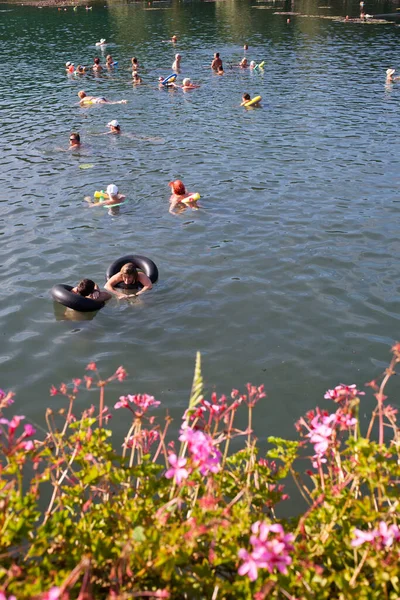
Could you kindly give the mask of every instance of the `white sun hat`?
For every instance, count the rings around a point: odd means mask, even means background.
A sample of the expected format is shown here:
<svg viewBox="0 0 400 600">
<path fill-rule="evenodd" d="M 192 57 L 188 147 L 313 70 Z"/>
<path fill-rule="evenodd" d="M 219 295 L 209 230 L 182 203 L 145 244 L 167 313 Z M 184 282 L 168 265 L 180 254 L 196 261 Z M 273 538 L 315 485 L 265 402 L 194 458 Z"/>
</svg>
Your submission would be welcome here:
<svg viewBox="0 0 400 600">
<path fill-rule="evenodd" d="M 119 127 L 119 122 L 117 120 L 113 120 L 111 121 L 106 125 L 113 127 Z"/>
<path fill-rule="evenodd" d="M 393 75 L 395 73 L 395 69 L 391 68 L 390 68 L 386 70 L 386 74 L 389 76 Z"/>
<path fill-rule="evenodd" d="M 109 184 L 107 188 L 107 194 L 110 196 L 116 196 L 118 193 L 118 187 L 114 184 Z"/>
</svg>

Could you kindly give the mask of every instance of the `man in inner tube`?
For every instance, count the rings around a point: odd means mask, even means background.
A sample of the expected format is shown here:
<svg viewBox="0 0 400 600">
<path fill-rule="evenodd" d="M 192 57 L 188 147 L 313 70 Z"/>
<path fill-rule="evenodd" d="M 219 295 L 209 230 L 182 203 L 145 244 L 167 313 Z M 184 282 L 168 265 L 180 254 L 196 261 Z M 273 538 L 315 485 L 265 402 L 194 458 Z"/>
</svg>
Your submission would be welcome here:
<svg viewBox="0 0 400 600">
<path fill-rule="evenodd" d="M 112 296 L 109 292 L 101 291 L 96 283 L 89 279 L 84 279 L 79 282 L 77 286 L 72 289 L 72 292 L 87 298 L 101 302 L 105 302 L 109 300 Z"/>
</svg>

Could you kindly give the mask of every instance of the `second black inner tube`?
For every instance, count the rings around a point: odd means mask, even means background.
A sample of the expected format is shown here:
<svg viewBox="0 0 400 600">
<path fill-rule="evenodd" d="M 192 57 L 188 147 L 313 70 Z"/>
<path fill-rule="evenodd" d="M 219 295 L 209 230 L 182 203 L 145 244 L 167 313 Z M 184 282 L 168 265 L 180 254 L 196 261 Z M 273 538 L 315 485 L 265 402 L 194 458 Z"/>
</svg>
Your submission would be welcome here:
<svg viewBox="0 0 400 600">
<path fill-rule="evenodd" d="M 154 262 L 150 259 L 144 256 L 138 255 L 126 255 L 115 260 L 108 268 L 106 274 L 106 279 L 107 281 L 114 275 L 120 272 L 121 268 L 127 263 L 131 263 L 138 269 L 148 276 L 152 283 L 156 282 L 159 276 L 158 269 Z M 126 289 L 140 289 L 144 286 L 137 282 L 133 284 L 125 284 L 122 282 L 116 285 L 115 287 Z"/>
</svg>

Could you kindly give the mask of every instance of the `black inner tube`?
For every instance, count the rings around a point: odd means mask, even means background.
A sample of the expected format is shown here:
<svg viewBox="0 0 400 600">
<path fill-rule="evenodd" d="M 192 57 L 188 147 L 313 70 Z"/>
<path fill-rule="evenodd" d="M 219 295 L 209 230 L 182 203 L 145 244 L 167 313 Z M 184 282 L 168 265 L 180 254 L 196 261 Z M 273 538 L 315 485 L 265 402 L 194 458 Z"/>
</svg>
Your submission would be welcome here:
<svg viewBox="0 0 400 600">
<path fill-rule="evenodd" d="M 84 297 L 71 291 L 74 287 L 64 284 L 56 284 L 51 290 L 52 299 L 67 307 L 80 312 L 93 312 L 98 310 L 103 307 L 105 303 L 103 301 L 99 301 Z"/>
<path fill-rule="evenodd" d="M 114 275 L 120 272 L 121 268 L 127 263 L 131 263 L 138 269 L 148 276 L 152 283 L 156 282 L 158 278 L 158 268 L 152 260 L 146 257 L 138 255 L 126 255 L 115 260 L 108 268 L 106 274 L 106 282 Z M 136 282 L 132 284 L 125 284 L 122 282 L 116 285 L 115 287 L 126 289 L 140 289 L 143 287 L 141 283 Z"/>
</svg>

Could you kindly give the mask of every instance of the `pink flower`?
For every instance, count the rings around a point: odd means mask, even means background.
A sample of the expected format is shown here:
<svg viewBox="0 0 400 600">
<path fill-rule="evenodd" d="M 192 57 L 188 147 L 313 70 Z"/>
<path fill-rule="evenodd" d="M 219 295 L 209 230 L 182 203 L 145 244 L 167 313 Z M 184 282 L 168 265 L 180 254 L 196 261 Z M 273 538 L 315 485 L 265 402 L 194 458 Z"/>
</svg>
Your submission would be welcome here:
<svg viewBox="0 0 400 600">
<path fill-rule="evenodd" d="M 115 375 L 115 376 L 120 382 L 122 381 L 127 377 L 127 373 L 125 369 L 121 366 L 116 370 Z"/>
<path fill-rule="evenodd" d="M 217 473 L 220 469 L 221 452 L 214 446 L 211 436 L 199 430 L 193 430 L 184 423 L 181 429 L 180 441 L 187 442 L 193 465 L 199 469 L 200 472 L 204 477 L 210 473 Z"/>
<path fill-rule="evenodd" d="M 353 530 L 354 537 L 351 543 L 352 547 L 357 547 L 365 543 L 372 543 L 377 550 L 381 550 L 390 548 L 396 540 L 396 542 L 400 541 L 400 530 L 398 526 L 394 524 L 388 526 L 384 521 L 380 521 L 378 527 L 368 531 L 363 531 L 356 528 Z"/>
<path fill-rule="evenodd" d="M 26 424 L 24 427 L 24 433 L 26 437 L 29 437 L 35 434 L 36 433 L 36 429 L 30 424 Z"/>
<path fill-rule="evenodd" d="M 14 596 L 9 596 L 8 599 L 7 598 L 7 597 L 4 592 L 0 591 L 0 600 L 11 600 L 16 600 L 16 597 Z"/>
<path fill-rule="evenodd" d="M 333 390 L 329 390 L 325 393 L 324 398 L 333 400 L 337 403 L 341 403 L 355 398 L 361 395 L 365 395 L 365 393 L 358 390 L 354 384 L 348 386 L 344 384 L 337 385 Z"/>
<path fill-rule="evenodd" d="M 293 538 L 293 534 L 285 534 L 283 528 L 280 524 L 270 524 L 258 521 L 251 528 L 253 534 L 250 538 L 250 542 L 254 549 L 250 554 L 244 549 L 239 549 L 239 557 L 246 561 L 240 566 L 238 571 L 239 575 L 247 574 L 252 582 L 257 578 L 257 569 L 265 567 L 271 574 L 275 569 L 281 573 L 286 574 L 287 568 L 292 562 L 289 552 L 293 550 L 292 542 Z"/>
<path fill-rule="evenodd" d="M 177 455 L 173 453 L 169 455 L 168 460 L 171 466 L 171 468 L 166 472 L 165 477 L 169 479 L 173 478 L 177 485 L 181 484 L 183 480 L 188 479 L 189 471 L 183 467 L 186 465 L 187 459 L 183 458 L 178 458 Z"/>
<path fill-rule="evenodd" d="M 336 414 L 332 414 L 328 416 L 324 416 L 319 414 L 313 418 L 310 425 L 311 429 L 306 437 L 310 437 L 310 441 L 314 446 L 314 450 L 317 458 L 320 458 L 324 456 L 329 446 L 333 442 L 332 436 L 334 429 L 330 426 L 336 419 Z"/>
<path fill-rule="evenodd" d="M 244 561 L 237 571 L 240 576 L 248 575 L 250 581 L 255 581 L 258 576 L 258 566 L 259 566 L 257 557 L 253 557 L 253 553 L 249 553 L 243 548 L 238 551 L 238 557 Z"/>
<path fill-rule="evenodd" d="M 28 440 L 30 441 L 20 443 L 19 446 L 20 447 L 26 451 L 30 451 L 34 449 L 34 443 L 32 440 Z"/>
<path fill-rule="evenodd" d="M 53 384 L 50 389 L 50 396 L 54 396 L 58 394 L 58 390 L 57 389 Z"/>
<path fill-rule="evenodd" d="M 48 592 L 44 594 L 43 599 L 44 600 L 59 600 L 61 596 L 61 591 L 59 587 L 52 587 Z"/>
<path fill-rule="evenodd" d="M 121 396 L 120 399 L 120 401 L 115 404 L 114 407 L 116 409 L 127 407 L 129 408 L 129 403 L 127 397 L 123 396 Z"/>
</svg>

